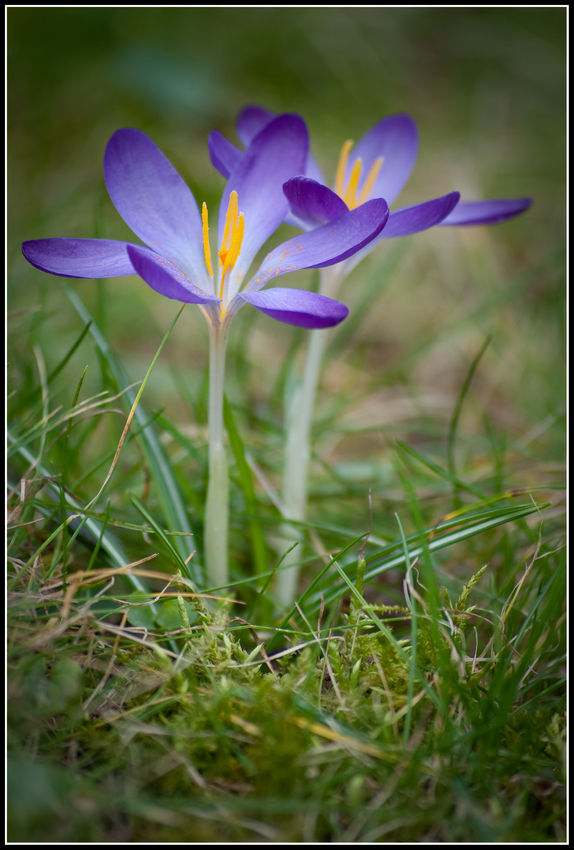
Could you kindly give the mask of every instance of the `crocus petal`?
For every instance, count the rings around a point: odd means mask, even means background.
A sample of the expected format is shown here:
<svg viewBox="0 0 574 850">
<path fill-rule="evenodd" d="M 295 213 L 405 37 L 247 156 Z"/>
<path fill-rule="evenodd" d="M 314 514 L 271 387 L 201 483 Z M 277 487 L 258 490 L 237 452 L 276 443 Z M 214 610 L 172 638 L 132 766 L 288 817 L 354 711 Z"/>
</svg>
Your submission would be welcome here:
<svg viewBox="0 0 574 850">
<path fill-rule="evenodd" d="M 349 211 L 344 201 L 334 192 L 327 187 L 312 179 L 298 176 L 290 179 L 283 186 L 284 193 L 289 202 L 291 212 L 307 226 L 314 228 L 326 224 Z"/>
<path fill-rule="evenodd" d="M 417 205 L 391 212 L 383 233 L 384 238 L 407 236 L 427 229 L 443 221 L 455 208 L 459 201 L 460 195 L 457 191 L 442 197 Z"/>
<path fill-rule="evenodd" d="M 155 252 L 171 261 L 191 278 L 207 288 L 208 283 L 203 251 L 202 223 L 198 208 L 191 192 L 183 180 L 160 150 L 143 132 L 133 129 L 122 129 L 114 133 L 107 146 L 104 158 L 104 168 L 106 184 L 111 198 L 121 216 L 138 237 Z"/>
<path fill-rule="evenodd" d="M 497 199 L 469 202 L 460 202 L 449 216 L 440 223 L 445 226 L 455 225 L 460 226 L 497 224 L 524 212 L 531 204 L 533 199 L 527 198 L 518 199 Z"/>
<path fill-rule="evenodd" d="M 244 153 L 229 141 L 218 131 L 214 131 L 210 133 L 208 140 L 208 148 L 212 164 L 224 178 L 228 179 Z"/>
<path fill-rule="evenodd" d="M 136 274 L 125 249 L 131 243 L 101 239 L 49 238 L 24 242 L 22 246 L 23 255 L 32 265 L 46 272 L 64 277 L 85 278 L 103 278 Z"/>
<path fill-rule="evenodd" d="M 246 287 L 252 292 L 261 289 L 269 279 L 299 269 L 329 266 L 345 260 L 373 240 L 383 230 L 388 218 L 388 207 L 384 199 L 374 199 L 343 215 L 328 224 L 297 236 L 279 246 L 266 257 L 258 272 Z"/>
<path fill-rule="evenodd" d="M 236 131 L 239 138 L 246 148 L 248 147 L 258 133 L 276 117 L 276 114 L 262 107 L 251 105 L 244 108 L 239 114 L 236 125 Z"/>
<path fill-rule="evenodd" d="M 362 175 L 364 180 L 377 159 L 383 157 L 383 162 L 369 196 L 372 198 L 383 197 L 390 206 L 404 186 L 414 166 L 418 150 L 418 132 L 414 120 L 406 114 L 399 114 L 385 118 L 373 127 L 357 144 L 351 152 L 347 166 L 345 182 L 348 181 L 354 162 L 360 157 L 362 161 Z M 362 183 L 360 181 L 358 191 L 360 192 Z"/>
<path fill-rule="evenodd" d="M 275 117 L 274 113 L 262 107 L 251 105 L 242 110 L 238 117 L 236 127 L 237 135 L 245 146 L 248 146 L 258 133 Z M 305 168 L 302 173 L 320 183 L 325 182 L 322 172 L 318 164 L 309 151 Z M 297 224 L 293 221 L 290 221 L 288 216 L 288 223 Z"/>
<path fill-rule="evenodd" d="M 128 244 L 127 252 L 137 274 L 154 290 L 164 296 L 185 303 L 201 304 L 219 301 L 215 296 L 204 291 L 188 279 L 185 274 L 169 261 L 145 248 Z"/>
<path fill-rule="evenodd" d="M 259 310 L 269 316 L 279 321 L 292 325 L 309 329 L 316 329 L 332 327 L 338 324 L 347 317 L 349 311 L 345 305 L 333 299 L 309 291 L 286 288 L 274 288 L 262 292 L 240 293 L 240 297 L 249 302 Z"/>
<path fill-rule="evenodd" d="M 306 160 L 309 142 L 307 128 L 300 116 L 284 114 L 274 119 L 254 138 L 232 174 L 223 196 L 219 214 L 219 238 L 223 235 L 230 193 L 237 190 L 239 212 L 243 213 L 245 222 L 244 238 L 238 260 L 230 276 L 229 288 L 230 298 L 238 291 L 244 276 L 260 247 L 282 222 L 288 210 L 288 203 L 281 186 L 291 177 L 302 173 Z"/>
</svg>

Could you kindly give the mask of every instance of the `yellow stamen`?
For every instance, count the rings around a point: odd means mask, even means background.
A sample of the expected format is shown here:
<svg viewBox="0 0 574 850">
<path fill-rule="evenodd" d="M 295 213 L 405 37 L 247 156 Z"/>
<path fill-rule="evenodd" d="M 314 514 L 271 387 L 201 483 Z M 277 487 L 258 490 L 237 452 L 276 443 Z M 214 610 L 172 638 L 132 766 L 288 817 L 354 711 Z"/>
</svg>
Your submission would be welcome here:
<svg viewBox="0 0 574 850">
<path fill-rule="evenodd" d="M 237 227 L 234 232 L 232 242 L 226 260 L 226 269 L 232 270 L 238 258 L 241 248 L 244 232 L 245 222 L 243 213 L 240 213 L 238 218 Z"/>
<path fill-rule="evenodd" d="M 366 202 L 377 178 L 384 159 L 383 157 L 379 157 L 373 164 L 357 200 L 355 206 L 359 206 Z"/>
<path fill-rule="evenodd" d="M 237 192 L 233 191 L 230 195 L 223 238 L 221 243 L 220 250 L 218 254 L 220 262 L 221 273 L 220 298 L 223 298 L 225 283 L 225 277 L 228 272 L 232 270 L 239 256 L 243 240 L 245 225 L 244 217 L 243 213 L 238 213 L 238 199 Z"/>
<path fill-rule="evenodd" d="M 346 168 L 350 151 L 353 144 L 353 140 L 347 140 L 344 144 L 341 151 L 337 168 L 336 175 L 335 189 L 337 194 L 342 198 L 344 194 L 344 184 Z"/>
<path fill-rule="evenodd" d="M 208 233 L 209 233 L 208 220 L 208 212 L 206 203 L 203 201 L 202 210 L 202 220 L 203 240 L 205 260 L 208 271 L 211 277 L 213 277 L 213 273 L 211 261 L 211 254 Z"/>
<path fill-rule="evenodd" d="M 345 202 L 350 209 L 354 209 L 356 205 L 355 200 L 355 196 L 362 169 L 362 161 L 360 157 L 354 163 L 345 194 L 344 199 Z"/>
<path fill-rule="evenodd" d="M 218 255 L 220 260 L 220 267 L 224 265 L 233 237 L 237 224 L 237 213 L 238 209 L 237 192 L 232 190 L 229 200 L 223 237 L 221 242 L 220 251 Z"/>
</svg>

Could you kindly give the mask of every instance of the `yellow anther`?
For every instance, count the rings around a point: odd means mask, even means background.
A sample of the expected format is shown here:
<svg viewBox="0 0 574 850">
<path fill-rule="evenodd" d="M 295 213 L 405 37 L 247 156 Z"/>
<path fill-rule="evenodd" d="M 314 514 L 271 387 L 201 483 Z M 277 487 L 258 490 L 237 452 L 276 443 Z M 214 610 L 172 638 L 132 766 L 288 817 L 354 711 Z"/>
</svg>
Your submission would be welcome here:
<svg viewBox="0 0 574 850">
<path fill-rule="evenodd" d="M 237 192 L 232 190 L 229 200 L 223 237 L 221 241 L 220 250 L 218 255 L 220 260 L 220 266 L 224 265 L 226 260 L 237 224 L 237 213 L 238 209 Z"/>
<path fill-rule="evenodd" d="M 228 271 L 232 270 L 238 258 L 241 249 L 245 225 L 244 217 L 243 213 L 238 214 L 238 199 L 237 192 L 233 191 L 230 195 L 223 237 L 221 243 L 220 250 L 218 254 L 220 262 L 221 274 L 220 297 L 222 299 L 225 285 L 225 277 Z"/>
<path fill-rule="evenodd" d="M 244 232 L 245 222 L 243 213 L 240 213 L 238 219 L 236 228 L 233 234 L 232 242 L 226 260 L 227 269 L 232 270 L 238 258 L 241 248 Z"/>
<path fill-rule="evenodd" d="M 345 175 L 349 154 L 353 144 L 353 140 L 347 140 L 344 144 L 341 151 L 337 168 L 336 175 L 335 190 L 338 195 L 342 198 L 344 194 L 344 189 Z"/>
<path fill-rule="evenodd" d="M 360 157 L 354 163 L 345 194 L 344 199 L 345 202 L 350 209 L 354 209 L 356 205 L 355 196 L 362 169 L 362 161 Z"/>
<path fill-rule="evenodd" d="M 203 240 L 205 260 L 208 271 L 211 277 L 213 277 L 213 273 L 211 261 L 211 254 L 209 241 L 208 212 L 206 202 L 203 202 L 202 209 L 202 220 Z"/>
<path fill-rule="evenodd" d="M 379 157 L 374 163 L 367 177 L 360 193 L 356 201 L 355 206 L 359 206 L 366 202 L 372 190 L 379 173 L 381 167 L 384 159 L 383 157 Z"/>
<path fill-rule="evenodd" d="M 373 164 L 358 196 L 356 196 L 362 169 L 362 161 L 360 157 L 356 159 L 353 165 L 347 186 L 345 188 L 345 178 L 350 152 L 353 144 L 352 140 L 347 140 L 342 147 L 337 168 L 335 186 L 335 191 L 345 202 L 350 209 L 354 209 L 367 201 L 377 179 L 384 157 L 379 157 Z"/>
</svg>

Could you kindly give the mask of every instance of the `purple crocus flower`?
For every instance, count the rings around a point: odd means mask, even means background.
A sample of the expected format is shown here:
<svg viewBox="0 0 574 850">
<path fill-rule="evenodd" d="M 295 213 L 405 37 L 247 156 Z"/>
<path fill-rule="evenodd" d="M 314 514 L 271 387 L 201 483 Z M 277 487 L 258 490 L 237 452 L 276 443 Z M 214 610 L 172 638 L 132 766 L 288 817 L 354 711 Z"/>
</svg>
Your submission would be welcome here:
<svg viewBox="0 0 574 850">
<path fill-rule="evenodd" d="M 287 180 L 283 188 L 289 203 L 289 212 L 285 220 L 309 233 L 321 231 L 326 225 L 366 206 L 375 198 L 384 198 L 390 206 L 402 190 L 415 164 L 418 148 L 418 134 L 415 122 L 409 115 L 399 114 L 382 119 L 355 146 L 348 140 L 342 148 L 333 189 L 327 187 L 319 166 L 309 153 L 302 173 Z M 324 295 L 335 296 L 340 283 L 353 267 L 383 239 L 410 235 L 437 225 L 463 225 L 492 224 L 503 221 L 526 210 L 531 202 L 529 198 L 462 202 L 457 191 L 417 205 L 391 212 L 383 230 L 366 245 L 333 268 L 322 271 L 319 292 Z M 286 438 L 283 491 L 284 514 L 287 520 L 303 521 L 306 515 L 307 483 L 312 415 L 325 341 L 325 336 L 312 333 L 299 392 L 293 393 L 293 401 L 286 419 Z M 242 151 L 215 131 L 208 140 L 212 162 L 224 176 L 230 175 L 244 156 Z M 245 147 L 273 118 L 273 113 L 256 106 L 249 106 L 240 113 L 236 132 Z M 290 608 L 296 595 L 299 554 L 288 553 L 283 562 L 285 569 L 278 577 L 277 594 L 283 604 Z M 301 539 L 301 533 L 285 527 L 285 540 Z"/>
<path fill-rule="evenodd" d="M 387 202 L 378 198 L 287 241 L 269 253 L 246 287 L 243 281 L 259 249 L 283 221 L 290 208 L 282 187 L 292 176 L 304 172 L 309 150 L 308 130 L 300 116 L 285 114 L 265 122 L 253 136 L 230 172 L 218 214 L 218 264 L 212 263 L 207 206 L 203 204 L 201 214 L 190 189 L 154 143 L 142 131 L 122 128 L 111 137 L 104 155 L 104 173 L 109 194 L 120 215 L 144 244 L 109 240 L 60 238 L 24 242 L 23 256 L 36 267 L 52 274 L 80 278 L 98 278 L 138 274 L 153 290 L 170 299 L 198 305 L 208 324 L 210 339 L 209 427 L 209 478 L 206 501 L 204 535 L 207 576 L 213 588 L 227 584 L 228 474 L 223 434 L 223 396 L 226 342 L 231 319 L 246 302 L 276 320 L 300 327 L 318 329 L 334 326 L 347 317 L 348 307 L 323 294 L 279 287 L 260 292 L 268 281 L 286 273 L 305 268 L 320 268 L 341 263 L 374 239 L 386 224 L 389 214 Z"/>
<path fill-rule="evenodd" d="M 418 132 L 414 120 L 406 114 L 397 114 L 381 120 L 353 147 L 350 141 L 345 142 L 339 159 L 334 190 L 327 188 L 320 168 L 312 156 L 308 155 L 304 172 L 286 182 L 284 189 L 291 211 L 285 220 L 306 230 L 322 226 L 351 210 L 357 209 L 374 198 L 384 198 L 390 207 L 402 190 L 414 166 L 418 150 Z M 461 226 L 495 224 L 506 220 L 526 210 L 532 202 L 529 198 L 461 202 L 459 192 L 452 192 L 444 196 L 419 204 L 391 212 L 384 230 L 364 248 L 347 260 L 342 271 L 342 278 L 382 239 L 410 235 L 438 224 Z M 243 155 L 242 151 L 218 133 L 211 133 L 210 150 L 213 165 L 224 175 L 228 175 Z M 273 113 L 258 106 L 249 106 L 239 114 L 236 133 L 245 145 L 273 119 Z"/>
<path fill-rule="evenodd" d="M 83 278 L 97 278 L 139 274 L 151 288 L 170 299 L 199 305 L 210 323 L 227 325 L 245 301 L 279 321 L 307 328 L 333 327 L 347 316 L 348 308 L 331 298 L 296 289 L 275 288 L 262 294 L 259 290 L 270 280 L 294 270 L 327 266 L 343 261 L 376 237 L 388 221 L 387 202 L 376 199 L 330 221 L 312 232 L 301 234 L 271 251 L 249 283 L 242 288 L 244 278 L 258 250 L 285 218 L 289 205 L 281 187 L 293 175 L 304 172 L 309 146 L 307 128 L 299 116 L 287 114 L 272 118 L 254 134 L 230 173 L 219 212 L 218 267 L 213 269 L 208 234 L 208 217 L 205 203 L 201 213 L 188 187 L 159 149 L 143 132 L 135 129 L 119 129 L 108 142 L 104 158 L 105 179 L 109 194 L 121 217 L 145 244 L 99 239 L 51 238 L 24 242 L 23 254 L 32 265 L 55 275 Z"/>
</svg>

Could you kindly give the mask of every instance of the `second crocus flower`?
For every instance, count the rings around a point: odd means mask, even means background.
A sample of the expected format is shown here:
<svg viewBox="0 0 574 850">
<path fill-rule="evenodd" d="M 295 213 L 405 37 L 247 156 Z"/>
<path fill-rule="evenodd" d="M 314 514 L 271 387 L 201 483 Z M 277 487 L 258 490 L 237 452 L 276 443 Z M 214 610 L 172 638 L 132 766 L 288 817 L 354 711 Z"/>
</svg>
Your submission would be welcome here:
<svg viewBox="0 0 574 850">
<path fill-rule="evenodd" d="M 353 211 L 359 210 L 375 198 L 383 198 L 390 206 L 396 200 L 411 174 L 418 152 L 418 132 L 414 120 L 405 113 L 382 118 L 355 146 L 350 139 L 343 144 L 332 190 L 326 185 L 320 167 L 309 152 L 303 172 L 287 181 L 283 187 L 290 206 L 286 221 L 309 232 Z M 379 235 L 357 252 L 321 273 L 319 293 L 334 298 L 344 277 L 383 239 L 408 236 L 437 225 L 450 226 L 488 225 L 502 222 L 526 210 L 531 204 L 530 198 L 502 199 L 462 202 L 457 191 L 413 206 L 391 211 L 386 225 Z M 303 378 L 287 415 L 283 494 L 285 517 L 291 521 L 303 522 L 306 514 L 308 465 L 310 454 L 310 432 L 314 405 L 326 335 L 311 334 Z M 239 114 L 236 132 L 244 146 L 273 119 L 273 113 L 259 106 L 249 106 Z M 210 138 L 210 151 L 213 165 L 226 176 L 242 158 L 243 152 L 219 134 L 215 133 Z M 283 605 L 291 605 L 295 597 L 298 571 L 294 565 L 279 574 L 278 595 Z M 284 562 L 286 566 L 296 564 L 299 556 L 293 550 Z"/>
</svg>

